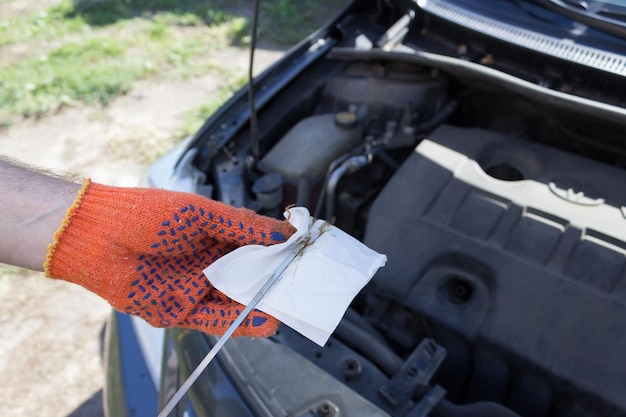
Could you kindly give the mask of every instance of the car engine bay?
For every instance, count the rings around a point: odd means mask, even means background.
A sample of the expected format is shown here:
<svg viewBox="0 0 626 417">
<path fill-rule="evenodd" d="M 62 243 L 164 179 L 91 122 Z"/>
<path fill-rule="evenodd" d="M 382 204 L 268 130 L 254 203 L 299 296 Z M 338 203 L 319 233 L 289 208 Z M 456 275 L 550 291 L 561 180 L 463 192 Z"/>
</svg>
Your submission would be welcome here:
<svg viewBox="0 0 626 417">
<path fill-rule="evenodd" d="M 626 148 L 623 143 L 626 124 L 580 104 L 573 106 L 539 94 L 526 95 L 484 78 L 414 62 L 399 53 L 369 54 L 345 43 L 309 67 L 259 111 L 260 158 L 251 157 L 250 130 L 244 129 L 216 151 L 212 142 L 199 151 L 198 168 L 208 178 L 206 194 L 232 205 L 250 207 L 263 214 L 280 217 L 286 205 L 306 206 L 315 217 L 326 219 L 388 257 L 388 262 L 356 299 L 326 347 L 321 348 L 284 326 L 271 341 L 287 346 L 390 415 L 395 416 L 521 416 L 546 417 L 626 415 L 626 267 Z"/>
</svg>

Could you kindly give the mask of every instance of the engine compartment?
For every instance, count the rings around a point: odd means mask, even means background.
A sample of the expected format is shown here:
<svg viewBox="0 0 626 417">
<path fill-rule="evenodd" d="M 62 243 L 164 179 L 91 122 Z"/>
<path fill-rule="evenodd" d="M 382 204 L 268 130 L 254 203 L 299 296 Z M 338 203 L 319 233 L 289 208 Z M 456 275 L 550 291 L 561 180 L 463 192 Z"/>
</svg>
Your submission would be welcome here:
<svg viewBox="0 0 626 417">
<path fill-rule="evenodd" d="M 619 143 L 625 127 L 544 102 L 531 100 L 485 83 L 478 84 L 431 67 L 392 60 L 318 62 L 258 113 L 262 156 L 257 162 L 250 157 L 249 131 L 242 131 L 204 166 L 215 198 L 279 218 L 285 205 L 305 205 L 315 216 L 327 219 L 388 257 L 388 263 L 358 297 L 324 350 L 285 327 L 272 340 L 290 347 L 393 416 L 431 415 L 556 416 L 624 415 L 626 408 L 626 357 L 621 354 L 626 346 L 622 331 L 626 326 L 626 195 L 625 148 Z"/>
<path fill-rule="evenodd" d="M 434 341 L 447 340 L 436 329 L 449 331 L 471 343 L 471 349 L 458 342 L 444 343 L 449 355 L 457 358 L 458 363 L 441 369 L 439 376 L 451 399 L 473 402 L 489 400 L 509 405 L 521 415 L 549 415 L 571 395 L 591 395 L 624 410 L 622 391 L 624 379 L 620 336 L 615 334 L 624 316 L 624 273 L 625 253 L 623 219 L 620 209 L 604 204 L 604 198 L 615 199 L 624 194 L 624 172 L 545 147 L 481 129 L 456 128 L 444 125 L 429 135 L 390 180 L 371 207 L 365 242 L 372 247 L 389 254 L 389 268 L 380 271 L 366 291 L 365 311 L 380 300 L 398 304 L 436 324 L 430 327 Z M 507 180 L 499 180 L 484 173 L 507 173 Z M 574 191 L 582 188 L 594 190 L 595 196 Z M 461 374 L 470 384 L 464 393 Z M 373 315 L 384 321 L 386 313 Z M 484 355 L 497 357 L 486 362 Z"/>
</svg>

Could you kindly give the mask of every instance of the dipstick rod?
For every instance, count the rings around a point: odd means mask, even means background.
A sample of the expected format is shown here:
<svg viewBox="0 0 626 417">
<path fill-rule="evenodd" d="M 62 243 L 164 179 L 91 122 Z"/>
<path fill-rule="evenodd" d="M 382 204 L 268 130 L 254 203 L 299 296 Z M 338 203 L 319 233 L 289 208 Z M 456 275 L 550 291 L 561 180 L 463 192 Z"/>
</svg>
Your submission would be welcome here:
<svg viewBox="0 0 626 417">
<path fill-rule="evenodd" d="M 175 407 L 204 370 L 210 363 L 244 320 L 282 275 L 289 265 L 304 248 L 313 241 L 306 238 L 301 240 L 298 244 L 248 304 L 237 318 L 220 338 L 192 373 L 159 413 L 157 417 L 166 417 Z"/>
</svg>

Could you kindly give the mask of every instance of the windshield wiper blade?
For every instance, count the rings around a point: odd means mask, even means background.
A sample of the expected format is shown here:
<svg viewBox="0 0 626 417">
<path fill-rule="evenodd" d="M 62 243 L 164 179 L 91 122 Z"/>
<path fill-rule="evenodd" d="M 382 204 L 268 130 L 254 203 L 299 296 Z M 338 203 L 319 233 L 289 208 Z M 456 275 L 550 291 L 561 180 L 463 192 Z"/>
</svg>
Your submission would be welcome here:
<svg viewBox="0 0 626 417">
<path fill-rule="evenodd" d="M 594 12 L 598 15 L 599 15 L 626 22 L 626 10 L 622 11 L 618 10 L 611 10 L 604 8 L 601 9 Z"/>
<path fill-rule="evenodd" d="M 525 13 L 533 18 L 549 24 L 554 24 L 553 20 L 549 19 L 542 15 L 537 13 L 534 11 L 529 9 L 528 7 L 532 7 L 526 2 L 519 0 L 506 0 L 512 4 L 521 11 Z"/>
<path fill-rule="evenodd" d="M 579 0 L 530 0 L 535 3 L 550 9 L 582 24 L 622 38 L 626 38 L 626 21 L 614 18 L 619 14 L 611 14 L 611 17 L 607 17 L 607 10 L 596 6 L 600 6 L 598 2 Z"/>
</svg>

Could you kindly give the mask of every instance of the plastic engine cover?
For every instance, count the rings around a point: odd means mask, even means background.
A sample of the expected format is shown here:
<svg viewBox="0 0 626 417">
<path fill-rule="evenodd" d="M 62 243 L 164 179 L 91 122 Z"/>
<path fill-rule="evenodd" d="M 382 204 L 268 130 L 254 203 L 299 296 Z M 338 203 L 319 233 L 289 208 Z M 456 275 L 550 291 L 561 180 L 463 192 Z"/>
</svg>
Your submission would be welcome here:
<svg viewBox="0 0 626 417">
<path fill-rule="evenodd" d="M 387 266 L 380 270 L 367 289 L 368 293 L 389 297 L 470 340 L 476 345 L 489 346 L 509 362 L 545 375 L 552 385 L 600 401 L 606 405 L 626 410 L 626 252 L 626 174 L 622 170 L 539 145 L 482 129 L 464 129 L 444 125 L 420 144 L 378 196 L 371 209 L 365 240 L 368 246 L 388 256 Z"/>
</svg>

